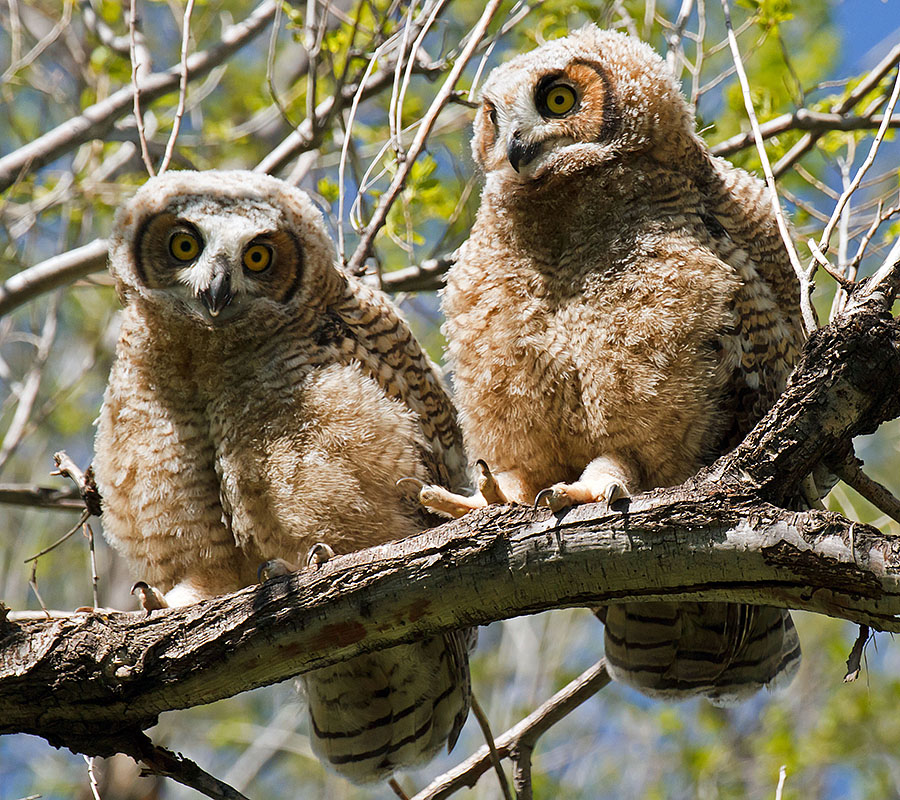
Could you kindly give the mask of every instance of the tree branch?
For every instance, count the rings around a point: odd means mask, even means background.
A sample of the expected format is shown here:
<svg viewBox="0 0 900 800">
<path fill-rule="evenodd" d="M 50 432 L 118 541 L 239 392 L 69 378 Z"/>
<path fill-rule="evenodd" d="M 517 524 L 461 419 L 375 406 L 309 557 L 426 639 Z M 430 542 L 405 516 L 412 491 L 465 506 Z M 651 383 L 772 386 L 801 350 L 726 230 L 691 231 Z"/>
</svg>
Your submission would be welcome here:
<svg viewBox="0 0 900 800">
<path fill-rule="evenodd" d="M 540 736 L 608 684 L 611 680 L 606 669 L 605 660 L 600 660 L 518 723 L 495 740 L 495 747 L 501 757 L 513 756 L 516 749 L 524 747 L 532 749 Z M 444 800 L 463 787 L 472 787 L 481 775 L 491 767 L 491 755 L 486 745 L 452 770 L 440 776 L 411 800 Z"/>
<path fill-rule="evenodd" d="M 358 655 L 445 631 L 550 609 L 647 600 L 720 600 L 804 609 L 847 619 L 879 630 L 900 631 L 900 541 L 826 511 L 794 512 L 774 504 L 792 500 L 802 479 L 819 459 L 843 456 L 851 439 L 900 414 L 900 325 L 883 311 L 894 272 L 887 275 L 867 296 L 864 286 L 836 322 L 814 333 L 783 396 L 737 449 L 682 486 L 639 495 L 610 511 L 602 505 L 579 506 L 557 516 L 544 508 L 493 506 L 419 535 L 330 560 L 326 564 L 185 608 L 143 613 L 96 612 L 52 619 L 7 618 L 0 626 L 0 733 L 28 732 L 88 755 L 108 755 L 136 730 L 152 725 L 161 711 L 206 703 Z"/>
<path fill-rule="evenodd" d="M 813 131 L 820 136 L 831 131 L 844 131 L 876 129 L 883 123 L 884 115 L 873 115 L 869 117 L 851 116 L 835 113 L 816 112 L 802 107 L 795 112 L 781 115 L 760 125 L 760 132 L 764 140 L 792 130 Z M 752 130 L 731 137 L 711 147 L 711 152 L 716 155 L 727 156 L 754 145 L 754 136 Z M 889 118 L 888 128 L 900 128 L 900 115 Z"/>
<path fill-rule="evenodd" d="M 127 86 L 113 93 L 110 97 L 87 108 L 82 113 L 0 159 L 0 192 L 4 191 L 16 181 L 20 175 L 40 168 L 82 143 L 104 137 L 111 129 L 115 121 L 131 111 L 134 97 L 134 87 Z M 187 70 L 190 81 L 205 75 L 258 35 L 274 17 L 275 3 L 271 0 L 262 3 L 244 20 L 231 26 L 223 31 L 220 44 L 207 50 L 193 55 L 187 62 Z M 150 102 L 177 88 L 181 78 L 181 66 L 177 65 L 164 72 L 156 73 L 140 82 L 139 89 L 142 100 Z"/>
</svg>

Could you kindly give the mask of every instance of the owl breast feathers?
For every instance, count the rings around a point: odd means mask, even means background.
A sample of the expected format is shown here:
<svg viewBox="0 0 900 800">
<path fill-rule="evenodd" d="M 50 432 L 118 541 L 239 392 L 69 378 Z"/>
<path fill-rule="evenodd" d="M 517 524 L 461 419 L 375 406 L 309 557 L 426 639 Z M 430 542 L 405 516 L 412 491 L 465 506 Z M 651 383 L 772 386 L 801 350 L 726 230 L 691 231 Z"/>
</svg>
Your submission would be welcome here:
<svg viewBox="0 0 900 800">
<path fill-rule="evenodd" d="M 321 216 L 303 192 L 271 177 L 245 172 L 176 172 L 150 180 L 118 214 L 110 250 L 110 268 L 125 307 L 117 351 L 98 424 L 94 465 L 104 504 L 103 525 L 108 540 L 127 557 L 136 575 L 164 590 L 169 604 L 184 604 L 256 583 L 258 565 L 275 558 L 302 565 L 314 544 L 341 554 L 413 534 L 429 524 L 404 476 L 464 485 L 464 458 L 455 413 L 434 368 L 386 297 L 338 271 Z M 453 744 L 469 709 L 468 634 L 458 633 L 385 650 L 304 675 L 314 746 L 324 760 L 353 780 L 372 780 L 432 756 L 446 740 Z"/>
<path fill-rule="evenodd" d="M 477 220 L 450 273 L 443 299 L 447 334 L 467 450 L 492 468 L 502 498 L 529 503 L 538 495 L 555 510 L 577 502 L 606 501 L 651 488 L 678 484 L 739 441 L 781 393 L 803 338 L 797 321 L 798 295 L 765 187 L 750 175 L 711 155 L 694 131 L 694 119 L 664 62 L 645 43 L 590 26 L 497 67 L 486 82 L 474 129 L 473 154 L 486 179 Z M 614 605 L 606 610 L 606 651 L 612 675 L 649 693 L 669 697 L 699 692 L 724 701 L 740 698 L 795 671 L 801 651 L 790 616 L 779 609 L 708 603 Z"/>
</svg>

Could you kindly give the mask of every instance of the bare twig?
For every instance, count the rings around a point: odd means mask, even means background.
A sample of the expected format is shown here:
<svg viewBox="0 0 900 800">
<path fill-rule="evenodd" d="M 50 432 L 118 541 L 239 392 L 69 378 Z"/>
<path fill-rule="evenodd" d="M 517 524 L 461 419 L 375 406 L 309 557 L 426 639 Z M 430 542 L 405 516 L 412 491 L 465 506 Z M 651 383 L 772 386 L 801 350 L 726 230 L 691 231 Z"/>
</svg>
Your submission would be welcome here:
<svg viewBox="0 0 900 800">
<path fill-rule="evenodd" d="M 816 112 L 803 107 L 794 112 L 782 115 L 759 125 L 760 133 L 764 140 L 792 130 L 816 131 L 819 135 L 834 131 L 847 131 L 877 129 L 884 123 L 885 118 L 883 114 L 868 116 L 848 116 L 836 113 Z M 749 131 L 731 137 L 709 148 L 714 154 L 724 156 L 730 155 L 754 144 L 754 133 Z M 887 126 L 891 128 L 900 128 L 900 116 L 895 115 L 888 118 Z"/>
<path fill-rule="evenodd" d="M 32 561 L 32 566 L 29 581 L 29 585 L 34 593 L 47 619 L 51 619 L 51 615 L 46 606 L 39 592 L 36 574 L 37 564 L 37 560 Z"/>
<path fill-rule="evenodd" d="M 146 65 L 139 63 L 137 56 L 135 41 L 136 41 L 137 19 L 136 0 L 130 0 L 129 25 L 129 33 L 131 68 L 131 77 L 133 100 L 133 113 L 137 127 L 142 159 L 148 172 L 151 177 L 156 174 L 149 152 L 140 101 L 140 82 L 145 78 Z"/>
<path fill-rule="evenodd" d="M 143 767 L 142 774 L 151 774 L 170 778 L 214 800 L 249 800 L 244 795 L 225 783 L 206 772 L 193 762 L 180 754 L 173 753 L 165 748 L 153 744 L 151 740 L 142 734 L 138 734 L 122 751 L 128 754 Z"/>
<path fill-rule="evenodd" d="M 610 681 L 604 660 L 601 660 L 546 701 L 534 711 L 495 740 L 497 750 L 501 757 L 507 757 L 514 748 L 523 744 L 533 747 L 539 737 L 607 685 Z M 436 779 L 411 800 L 443 800 L 462 788 L 474 786 L 481 775 L 491 768 L 491 757 L 488 747 L 484 746 L 469 758 L 453 769 Z"/>
<path fill-rule="evenodd" d="M 22 173 L 40 168 L 82 143 L 105 136 L 117 120 L 133 109 L 134 88 L 127 85 L 106 99 L 91 106 L 82 113 L 0 159 L 0 191 L 5 191 Z M 274 15 L 274 0 L 264 0 L 245 20 L 230 26 L 222 32 L 219 44 L 206 51 L 194 54 L 188 61 L 189 78 L 193 80 L 203 76 L 224 62 L 235 52 L 261 33 Z M 150 102 L 175 89 L 179 84 L 181 71 L 178 65 L 164 72 L 151 74 L 140 85 L 141 96 L 145 102 Z"/>
<path fill-rule="evenodd" d="M 11 505 L 60 510 L 80 510 L 84 509 L 84 504 L 77 491 L 71 488 L 60 489 L 53 487 L 48 487 L 20 484 L 0 484 L 0 503 Z"/>
<path fill-rule="evenodd" d="M 0 448 L 0 469 L 4 465 L 22 441 L 39 392 L 44 372 L 44 368 L 50 355 L 52 345 L 56 335 L 58 315 L 57 314 L 59 297 L 57 293 L 52 297 L 46 315 L 35 355 L 28 373 L 21 382 L 18 392 L 18 399 L 15 412 L 3 438 Z"/>
<path fill-rule="evenodd" d="M 784 786 L 786 779 L 786 765 L 781 765 L 779 769 L 779 779 L 776 787 L 775 800 L 782 800 Z"/>
<path fill-rule="evenodd" d="M 869 627 L 865 625 L 859 625 L 859 632 L 846 662 L 847 671 L 843 680 L 845 683 L 854 681 L 858 678 L 865 646 L 871 636 Z"/>
<path fill-rule="evenodd" d="M 890 98 L 880 125 L 865 160 L 856 173 L 850 183 L 842 193 L 822 234 L 819 241 L 819 247 L 823 252 L 827 252 L 833 230 L 838 221 L 845 206 L 858 187 L 864 176 L 874 161 L 886 133 L 894 109 L 900 97 L 900 70 L 898 70 Z"/>
<path fill-rule="evenodd" d="M 57 467 L 51 474 L 70 478 L 75 484 L 79 491 L 86 509 L 91 515 L 99 517 L 102 513 L 102 501 L 94 479 L 92 467 L 82 471 L 67 454 L 65 451 L 58 451 L 54 456 L 54 461 Z"/>
<path fill-rule="evenodd" d="M 86 509 L 82 514 L 78 522 L 68 531 L 62 536 L 51 544 L 34 555 L 26 559 L 24 563 L 34 562 L 35 564 L 40 557 L 51 551 L 75 534 L 88 519 L 91 515 Z"/>
<path fill-rule="evenodd" d="M 400 800 L 409 800 L 409 796 L 399 784 L 395 777 L 392 776 L 388 781 L 388 786 L 399 799 Z"/>
<path fill-rule="evenodd" d="M 173 123 L 173 127 L 167 142 L 165 153 L 159 169 L 160 175 L 166 171 L 170 163 L 180 128 L 182 118 L 184 114 L 188 80 L 188 68 L 187 64 L 190 35 L 190 22 L 193 10 L 194 0 L 187 0 L 182 23 L 181 64 L 181 71 L 179 87 L 179 99 Z"/>
<path fill-rule="evenodd" d="M 99 597 L 99 575 L 97 570 L 94 535 L 90 524 L 86 521 L 83 526 L 83 530 L 89 544 L 90 563 L 91 571 L 93 608 L 100 608 Z"/>
<path fill-rule="evenodd" d="M 869 227 L 860 242 L 856 253 L 850 263 L 851 268 L 857 268 L 865 254 L 867 248 L 878 228 L 883 222 L 900 212 L 900 204 L 896 204 L 885 210 L 883 208 L 883 201 L 879 199 L 876 212 Z"/>
<path fill-rule="evenodd" d="M 83 756 L 85 762 L 87 766 L 90 788 L 94 800 L 102 800 L 99 791 L 99 785 L 94 771 L 95 763 L 95 757 Z"/>
<path fill-rule="evenodd" d="M 491 761 L 498 779 L 505 800 L 512 800 L 511 794 L 507 779 L 502 767 L 501 760 L 496 748 L 493 734 L 490 725 L 488 717 L 478 702 L 477 697 L 473 694 L 471 697 L 471 703 L 472 711 L 481 729 L 484 736 L 490 753 Z"/>
<path fill-rule="evenodd" d="M 56 288 L 70 283 L 91 273 L 105 269 L 108 252 L 108 244 L 106 239 L 97 239 L 85 245 L 46 260 L 12 276 L 0 286 L 0 317 L 29 301 Z"/>
<path fill-rule="evenodd" d="M 480 19 L 468 36 L 466 44 L 424 117 L 405 159 L 398 167 L 397 172 L 389 187 L 381 198 L 368 225 L 362 235 L 359 244 L 347 265 L 349 271 L 353 273 L 361 273 L 375 237 L 385 222 L 389 211 L 404 185 L 409 171 L 421 152 L 429 134 L 440 112 L 446 104 L 462 73 L 485 33 L 490 22 L 501 4 L 501 0 L 489 0 Z"/>
<path fill-rule="evenodd" d="M 896 521 L 900 523 L 900 501 L 884 486 L 867 475 L 863 472 L 861 463 L 856 458 L 832 467 L 837 475 L 881 511 Z"/>
<path fill-rule="evenodd" d="M 21 57 L 14 53 L 10 65 L 0 77 L 0 84 L 6 83 L 19 71 L 31 65 L 60 35 L 70 23 L 73 9 L 75 4 L 73 0 L 66 0 L 61 17 L 47 33 L 31 49 L 28 53 Z M 12 28 L 18 21 L 18 14 L 14 12 L 14 4 L 10 4 Z"/>
<path fill-rule="evenodd" d="M 765 148 L 753 105 L 749 84 L 732 24 L 728 0 L 721 0 L 733 59 L 742 89 L 744 101 L 768 187 L 772 206 L 784 244 L 800 285 L 801 312 L 807 333 L 811 333 L 818 328 L 811 302 L 811 276 L 803 269 L 783 213 L 778 196 L 775 180 Z"/>
<path fill-rule="evenodd" d="M 831 111 L 838 114 L 845 114 L 853 108 L 871 91 L 875 88 L 882 79 L 900 60 L 900 43 L 894 47 L 889 52 L 843 100 L 832 107 Z M 773 173 L 776 178 L 780 176 L 813 147 L 822 134 L 821 132 L 810 132 L 805 135 L 773 166 Z"/>
</svg>

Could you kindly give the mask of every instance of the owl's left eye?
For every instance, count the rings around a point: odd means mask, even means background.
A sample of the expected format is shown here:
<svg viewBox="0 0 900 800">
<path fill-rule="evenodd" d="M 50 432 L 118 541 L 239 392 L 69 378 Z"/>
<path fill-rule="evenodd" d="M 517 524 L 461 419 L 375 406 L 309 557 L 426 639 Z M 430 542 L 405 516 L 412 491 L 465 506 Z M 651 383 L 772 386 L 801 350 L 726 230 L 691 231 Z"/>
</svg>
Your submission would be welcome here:
<svg viewBox="0 0 900 800">
<path fill-rule="evenodd" d="M 269 266 L 272 260 L 272 248 L 267 245 L 259 244 L 250 246 L 244 253 L 243 258 L 243 264 L 245 268 L 253 272 L 262 272 Z"/>
<path fill-rule="evenodd" d="M 202 244 L 195 234 L 185 231 L 175 232 L 169 240 L 169 250 L 172 256 L 179 261 L 186 262 L 194 260 L 199 254 L 202 248 Z"/>
<path fill-rule="evenodd" d="M 536 99 L 539 112 L 544 116 L 555 117 L 561 117 L 575 109 L 578 99 L 576 92 L 572 87 L 564 83 L 554 83 L 539 92 Z"/>
</svg>

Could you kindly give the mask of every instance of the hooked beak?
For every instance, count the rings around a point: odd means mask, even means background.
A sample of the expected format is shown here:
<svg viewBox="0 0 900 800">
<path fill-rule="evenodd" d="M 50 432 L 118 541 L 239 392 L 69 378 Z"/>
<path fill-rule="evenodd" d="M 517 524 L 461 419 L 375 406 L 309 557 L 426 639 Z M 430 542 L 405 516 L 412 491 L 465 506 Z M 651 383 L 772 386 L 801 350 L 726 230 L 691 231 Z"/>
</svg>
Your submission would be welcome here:
<svg viewBox="0 0 900 800">
<path fill-rule="evenodd" d="M 231 290 L 230 283 L 230 275 L 226 272 L 217 272 L 206 289 L 200 290 L 197 295 L 209 312 L 210 316 L 217 317 L 222 310 L 231 303 L 234 296 Z"/>
<path fill-rule="evenodd" d="M 537 157 L 541 149 L 541 145 L 539 142 L 527 143 L 518 137 L 520 132 L 516 131 L 509 140 L 507 146 L 507 156 L 510 164 L 517 173 L 520 171 L 520 166 L 526 166 Z"/>
</svg>

